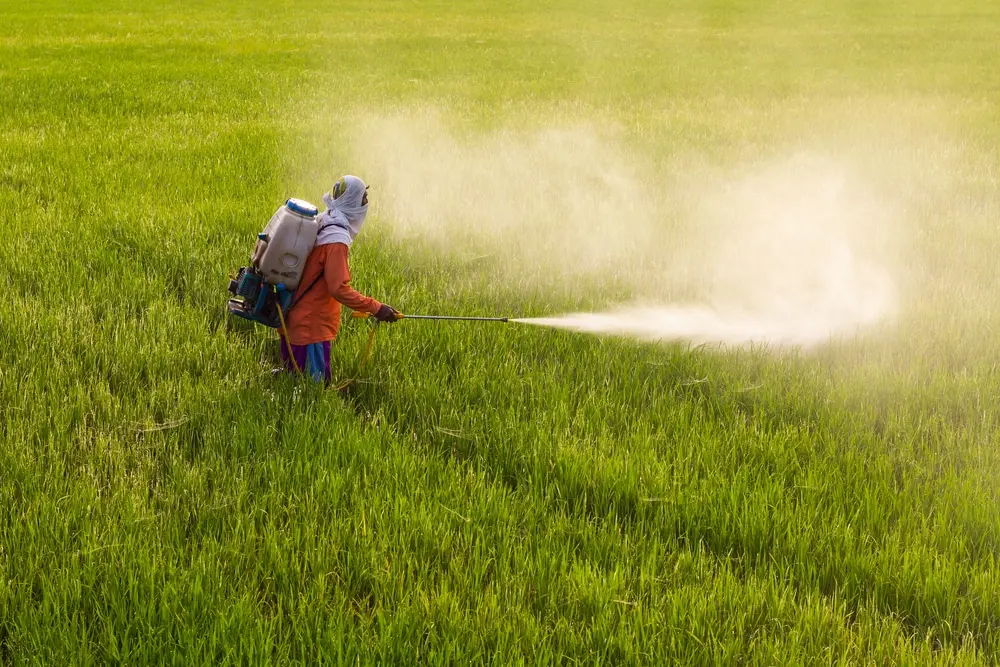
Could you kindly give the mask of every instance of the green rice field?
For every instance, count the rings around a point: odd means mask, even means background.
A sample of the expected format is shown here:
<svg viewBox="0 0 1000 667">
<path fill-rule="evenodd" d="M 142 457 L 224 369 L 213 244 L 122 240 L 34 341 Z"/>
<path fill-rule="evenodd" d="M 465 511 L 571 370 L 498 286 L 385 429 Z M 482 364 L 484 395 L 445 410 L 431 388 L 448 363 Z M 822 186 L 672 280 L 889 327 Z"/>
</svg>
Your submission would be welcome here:
<svg viewBox="0 0 1000 667">
<path fill-rule="evenodd" d="M 885 0 L 634 0 L 192 1 L 0 0 L 0 336 L 0 664 L 734 664 L 998 664 L 1000 657 L 1000 3 L 980 1 Z M 361 369 L 368 325 L 346 317 L 333 353 L 334 378 L 355 380 L 341 392 L 270 374 L 278 355 L 274 331 L 227 321 L 228 277 L 246 263 L 255 235 L 288 196 L 318 200 L 342 172 L 371 182 L 372 212 L 350 258 L 355 288 L 406 312 L 537 317 L 604 309 L 631 299 L 687 299 L 701 284 L 660 280 L 680 248 L 692 187 L 802 150 L 830 156 L 895 212 L 887 259 L 898 295 L 896 311 L 877 325 L 807 349 L 649 342 L 513 324 L 399 322 L 376 330 L 373 355 Z M 592 224 L 574 189 L 614 167 L 635 207 L 601 228 L 597 246 L 625 234 L 627 221 L 642 215 L 655 242 L 592 271 L 574 272 L 577 245 L 545 230 Z M 488 231 L 472 204 L 482 201 L 524 212 L 525 224 Z M 461 171 L 470 189 L 448 188 Z"/>
</svg>

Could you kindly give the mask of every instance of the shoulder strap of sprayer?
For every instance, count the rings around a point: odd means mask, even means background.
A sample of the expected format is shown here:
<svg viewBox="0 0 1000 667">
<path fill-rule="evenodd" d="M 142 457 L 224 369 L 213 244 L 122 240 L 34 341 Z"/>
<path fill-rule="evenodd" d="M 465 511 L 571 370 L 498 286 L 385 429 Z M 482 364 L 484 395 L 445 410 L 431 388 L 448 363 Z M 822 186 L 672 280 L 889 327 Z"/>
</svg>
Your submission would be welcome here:
<svg viewBox="0 0 1000 667">
<path fill-rule="evenodd" d="M 286 311 L 286 314 L 291 311 L 320 280 L 323 276 L 325 270 L 321 268 L 320 272 L 318 274 L 300 294 L 295 298 Z"/>
</svg>

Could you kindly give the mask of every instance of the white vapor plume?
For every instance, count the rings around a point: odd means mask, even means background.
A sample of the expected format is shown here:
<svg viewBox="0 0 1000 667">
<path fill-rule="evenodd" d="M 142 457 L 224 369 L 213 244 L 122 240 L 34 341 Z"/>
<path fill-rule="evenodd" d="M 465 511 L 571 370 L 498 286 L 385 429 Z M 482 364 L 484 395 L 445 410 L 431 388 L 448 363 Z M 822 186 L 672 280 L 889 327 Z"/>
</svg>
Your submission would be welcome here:
<svg viewBox="0 0 1000 667">
<path fill-rule="evenodd" d="M 811 347 L 838 336 L 849 336 L 886 319 L 896 311 L 897 287 L 894 280 L 896 211 L 890 197 L 882 196 L 850 162 L 804 154 L 723 172 L 674 168 L 688 176 L 665 179 L 614 144 L 577 125 L 571 130 L 546 129 L 533 134 L 501 133 L 460 142 L 431 117 L 403 117 L 372 120 L 359 155 L 380 189 L 381 205 L 392 233 L 407 239 L 417 238 L 446 253 L 493 252 L 505 258 L 510 277 L 537 285 L 556 284 L 590 294 L 596 284 L 581 277 L 611 280 L 632 299 L 610 311 L 518 320 L 527 323 L 609 335 L 626 335 L 648 340 Z"/>
<path fill-rule="evenodd" d="M 560 328 L 595 334 L 629 335 L 640 339 L 656 341 L 689 341 L 696 344 L 709 343 L 722 343 L 737 345 L 758 342 L 776 346 L 794 346 L 809 347 L 825 341 L 834 335 L 846 333 L 852 328 L 873 324 L 881 318 L 881 312 L 875 311 L 866 319 L 828 317 L 811 318 L 798 316 L 783 318 L 770 313 L 743 313 L 718 311 L 709 306 L 646 306 L 599 313 L 580 313 L 548 318 L 526 318 L 514 320 L 521 323 Z"/>
<path fill-rule="evenodd" d="M 580 313 L 552 318 L 528 319 L 527 323 L 601 334 L 629 335 L 648 340 L 741 344 L 756 342 L 777 346 L 811 347 L 835 337 L 855 334 L 885 319 L 895 311 L 896 288 L 888 267 L 890 207 L 849 188 L 842 170 L 817 158 L 801 156 L 725 186 L 717 184 L 714 194 L 698 193 L 703 200 L 694 207 L 701 232 L 688 270 L 705 289 L 702 304 L 643 304 L 601 313 Z"/>
</svg>

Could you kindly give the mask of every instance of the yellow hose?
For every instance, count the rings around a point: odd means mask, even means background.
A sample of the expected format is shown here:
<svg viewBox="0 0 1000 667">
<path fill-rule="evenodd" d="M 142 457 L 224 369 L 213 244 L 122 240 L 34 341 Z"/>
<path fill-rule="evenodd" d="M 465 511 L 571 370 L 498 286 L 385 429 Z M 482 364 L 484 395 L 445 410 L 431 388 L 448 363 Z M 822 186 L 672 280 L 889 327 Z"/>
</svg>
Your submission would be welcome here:
<svg viewBox="0 0 1000 667">
<path fill-rule="evenodd" d="M 365 366 L 371 355 L 373 348 L 374 339 L 377 328 L 376 326 L 372 326 L 370 332 L 368 341 L 361 361 L 359 365 L 359 372 L 364 369 Z M 350 378 L 343 381 L 335 387 L 335 390 L 342 391 L 355 382 L 356 378 Z"/>
<path fill-rule="evenodd" d="M 287 347 L 290 359 L 294 368 L 297 373 L 301 374 L 302 372 L 297 363 L 288 337 L 287 328 L 283 313 L 280 304 L 276 304 L 281 325 L 282 339 Z M 373 349 L 376 326 L 372 326 L 367 344 L 359 366 L 359 371 L 364 369 L 371 355 Z M 349 378 L 334 388 L 339 391 L 345 389 L 357 379 L 355 378 Z"/>
<path fill-rule="evenodd" d="M 281 325 L 282 334 L 283 334 L 282 338 L 287 348 L 289 356 L 296 373 L 301 374 L 302 372 L 298 365 L 288 337 L 287 327 L 285 321 L 282 309 L 280 303 L 276 303 Z"/>
<path fill-rule="evenodd" d="M 369 338 L 367 343 L 365 352 L 361 362 L 359 366 L 359 370 L 363 370 L 372 352 L 376 327 L 372 325 L 370 332 Z"/>
</svg>

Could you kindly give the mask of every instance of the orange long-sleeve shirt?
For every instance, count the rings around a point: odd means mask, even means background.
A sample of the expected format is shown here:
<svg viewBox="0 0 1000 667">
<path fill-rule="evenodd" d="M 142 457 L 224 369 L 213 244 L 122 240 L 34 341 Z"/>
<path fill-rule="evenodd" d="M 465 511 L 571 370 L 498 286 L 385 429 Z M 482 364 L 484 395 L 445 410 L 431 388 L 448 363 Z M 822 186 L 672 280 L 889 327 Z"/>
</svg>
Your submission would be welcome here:
<svg viewBox="0 0 1000 667">
<path fill-rule="evenodd" d="M 351 286 L 348 262 L 348 247 L 340 242 L 315 247 L 308 256 L 303 275 L 294 298 L 294 304 L 287 318 L 288 336 L 289 342 L 295 346 L 335 340 L 339 329 L 342 304 L 354 310 L 374 314 L 380 309 L 382 304 L 372 298 L 362 295 Z M 322 270 L 322 278 L 316 280 Z"/>
</svg>

